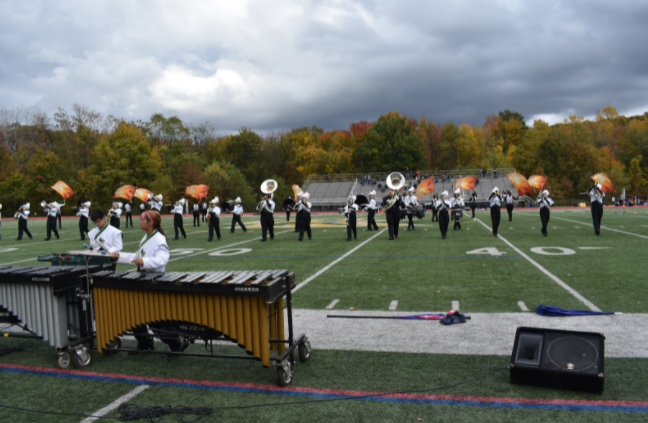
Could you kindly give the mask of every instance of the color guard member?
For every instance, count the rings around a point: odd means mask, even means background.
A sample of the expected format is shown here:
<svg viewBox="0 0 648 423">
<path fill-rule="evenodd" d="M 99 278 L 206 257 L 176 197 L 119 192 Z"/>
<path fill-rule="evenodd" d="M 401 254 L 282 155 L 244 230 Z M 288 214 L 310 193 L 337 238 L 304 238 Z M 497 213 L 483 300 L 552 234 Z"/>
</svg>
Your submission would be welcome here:
<svg viewBox="0 0 648 423">
<path fill-rule="evenodd" d="M 547 226 L 550 219 L 550 207 L 554 204 L 553 200 L 549 196 L 549 191 L 545 190 L 540 193 L 537 200 L 537 203 L 539 207 L 541 221 L 542 225 L 542 229 L 541 231 L 544 236 L 548 236 L 547 230 Z"/>
<path fill-rule="evenodd" d="M 432 197 L 432 216 L 431 220 L 432 222 L 439 221 L 438 214 L 437 206 L 440 200 L 439 199 L 436 193 L 434 193 Z"/>
<path fill-rule="evenodd" d="M 23 232 L 27 234 L 31 240 L 33 238 L 31 234 L 27 227 L 27 220 L 30 213 L 30 203 L 25 203 L 27 204 L 22 205 L 19 210 L 16 214 L 16 218 L 18 219 L 18 234 L 17 241 L 22 241 Z"/>
<path fill-rule="evenodd" d="M 605 197 L 605 193 L 602 190 L 602 185 L 597 183 L 589 190 L 588 195 L 590 196 L 591 204 L 591 213 L 593 221 L 593 225 L 595 230 L 596 235 L 600 235 L 600 224 L 602 219 L 603 213 L 603 198 Z"/>
<path fill-rule="evenodd" d="M 174 216 L 174 224 L 175 236 L 174 241 L 179 239 L 178 229 L 180 230 L 184 238 L 186 239 L 186 234 L 183 225 L 183 211 L 184 205 L 186 200 L 183 198 L 176 202 L 172 211 Z M 196 217 L 194 213 L 194 222 Z"/>
<path fill-rule="evenodd" d="M 513 196 L 510 190 L 507 190 L 507 192 L 505 198 L 506 207 L 509 218 L 509 221 L 512 221 L 512 216 L 514 205 L 514 201 L 519 199 L 518 198 L 517 196 Z"/>
<path fill-rule="evenodd" d="M 43 204 L 44 202 L 40 204 L 44 206 L 44 210 L 47 214 L 47 237 L 44 241 L 49 241 L 51 238 L 51 232 L 53 231 L 58 240 L 60 238 L 56 227 L 57 223 L 57 213 L 56 202 L 48 204 Z"/>
<path fill-rule="evenodd" d="M 130 221 L 130 225 L 132 229 L 133 228 L 132 215 L 132 208 L 130 202 L 127 202 L 124 206 L 125 214 L 126 228 L 128 228 Z"/>
<path fill-rule="evenodd" d="M 475 212 L 477 205 L 477 196 L 474 190 L 469 201 L 470 208 L 472 212 L 472 218 L 475 218 Z"/>
<path fill-rule="evenodd" d="M 443 241 L 445 240 L 447 235 L 447 231 L 449 224 L 449 211 L 452 207 L 451 202 L 447 199 L 448 193 L 447 191 L 443 191 L 440 196 L 440 198 L 436 203 L 436 209 L 438 213 L 438 218 L 439 226 Z"/>
</svg>

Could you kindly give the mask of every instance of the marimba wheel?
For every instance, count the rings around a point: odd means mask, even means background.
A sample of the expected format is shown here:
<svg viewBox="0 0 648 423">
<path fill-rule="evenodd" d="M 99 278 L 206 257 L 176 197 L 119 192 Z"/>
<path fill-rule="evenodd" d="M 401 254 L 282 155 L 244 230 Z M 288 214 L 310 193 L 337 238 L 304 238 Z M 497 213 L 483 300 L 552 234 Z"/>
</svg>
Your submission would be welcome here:
<svg viewBox="0 0 648 423">
<path fill-rule="evenodd" d="M 105 347 L 103 352 L 107 354 L 112 354 L 116 352 L 116 350 L 120 349 L 121 347 L 121 340 L 122 339 L 118 338 L 115 340 L 113 340 Z"/>
<path fill-rule="evenodd" d="M 73 366 L 80 369 L 81 368 L 87 367 L 91 365 L 93 361 L 93 352 L 91 348 L 82 347 L 79 352 L 72 350 L 71 359 Z"/>
<path fill-rule="evenodd" d="M 292 375 L 290 371 L 290 374 L 285 371 L 283 367 L 278 367 L 277 370 L 277 381 L 278 385 L 283 387 L 287 386 L 291 383 L 292 379 Z"/>
<path fill-rule="evenodd" d="M 59 368 L 63 369 L 67 369 L 69 366 L 71 361 L 70 354 L 66 351 L 67 352 L 60 353 L 57 362 Z"/>
<path fill-rule="evenodd" d="M 309 360 L 311 352 L 311 346 L 309 341 L 304 341 L 298 345 L 298 350 L 299 358 L 301 362 L 305 362 Z"/>
</svg>

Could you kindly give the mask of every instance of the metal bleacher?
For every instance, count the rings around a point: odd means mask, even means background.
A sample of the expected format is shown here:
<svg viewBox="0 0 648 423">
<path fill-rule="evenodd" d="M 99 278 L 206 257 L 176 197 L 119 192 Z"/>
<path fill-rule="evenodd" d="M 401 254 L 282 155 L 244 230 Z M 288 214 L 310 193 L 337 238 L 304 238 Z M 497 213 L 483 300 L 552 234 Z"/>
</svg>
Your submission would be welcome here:
<svg viewBox="0 0 648 423">
<path fill-rule="evenodd" d="M 380 202 L 383 197 L 387 195 L 387 188 L 385 184 L 386 173 L 322 175 L 308 177 L 302 188 L 303 190 L 309 192 L 312 204 L 321 210 L 336 208 L 344 205 L 350 195 L 363 195 L 368 196 L 372 190 L 376 190 L 376 199 Z M 455 188 L 455 183 L 458 179 L 468 176 L 478 176 L 478 182 L 474 188 L 478 203 L 485 204 L 495 185 L 502 192 L 509 190 L 517 197 L 517 192 L 512 182 L 508 179 L 507 175 L 516 171 L 511 168 L 497 169 L 497 176 L 493 175 L 484 177 L 476 170 L 421 171 L 421 180 L 431 176 L 435 177 L 435 191 L 438 195 L 445 190 L 451 196 Z M 423 204 L 431 203 L 433 193 L 428 193 L 418 200 Z M 411 171 L 406 186 L 412 184 L 415 188 L 419 182 Z M 468 190 L 462 190 L 462 196 L 465 200 L 469 199 L 472 193 Z M 404 176 L 407 172 L 401 171 Z M 368 183 L 367 176 L 371 179 Z"/>
</svg>

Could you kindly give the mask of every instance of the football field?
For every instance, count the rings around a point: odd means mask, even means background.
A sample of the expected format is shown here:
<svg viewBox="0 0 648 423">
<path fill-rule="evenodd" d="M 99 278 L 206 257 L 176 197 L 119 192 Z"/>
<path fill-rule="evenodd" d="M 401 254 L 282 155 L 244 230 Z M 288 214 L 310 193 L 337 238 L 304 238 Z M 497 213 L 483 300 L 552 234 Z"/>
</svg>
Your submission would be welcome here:
<svg viewBox="0 0 648 423">
<path fill-rule="evenodd" d="M 366 214 L 359 214 L 357 239 L 346 241 L 346 224 L 343 214 L 316 214 L 312 216 L 313 239 L 299 242 L 294 231 L 294 214 L 287 223 L 283 213 L 275 213 L 275 239 L 262 243 L 258 216 L 243 216 L 247 231 L 230 232 L 230 217 L 221 217 L 221 239 L 208 242 L 207 226 L 193 227 L 191 217 L 184 218 L 187 239 L 173 240 L 172 218 L 162 219 L 172 255 L 166 271 L 287 269 L 296 274 L 297 286 L 293 292 L 295 333 L 306 333 L 314 347 L 309 362 L 296 362 L 293 384 L 285 389 L 275 385 L 273 369 L 263 369 L 258 362 L 182 357 L 173 360 L 161 355 L 96 354 L 93 365 L 83 370 L 58 370 L 55 350 L 42 341 L 30 341 L 23 351 L 0 355 L 1 404 L 40 410 L 117 416 L 116 406 L 125 400 L 141 405 L 188 405 L 192 399 L 203 398 L 197 403 L 216 409 L 199 421 L 457 421 L 461 422 L 542 421 L 641 421 L 648 418 L 648 287 L 644 266 L 648 241 L 648 208 L 605 208 L 600 237 L 594 233 L 589 210 L 552 210 L 547 237 L 542 236 L 538 210 L 515 209 L 512 222 L 503 211 L 498 237 L 492 236 L 489 212 L 478 211 L 475 220 L 466 213 L 460 230 L 453 231 L 451 221 L 447 238 L 442 240 L 437 222 L 430 222 L 431 214 L 415 220 L 416 230 L 407 232 L 407 220 L 401 220 L 399 239 L 389 241 L 384 214 L 377 215 L 378 231 L 365 231 Z M 507 369 L 517 326 L 545 327 L 604 333 L 606 337 L 605 392 L 601 395 L 510 384 Z M 34 240 L 15 241 L 16 221 L 4 221 L 0 229 L 0 265 L 34 265 L 36 256 L 81 249 L 77 220 L 65 219 L 60 240 L 45 241 L 45 220 L 29 221 Z M 434 320 L 355 319 L 351 317 L 389 317 L 428 313 L 446 313 L 453 308 L 472 318 L 465 323 L 445 327 Z M 0 421 L 83 421 L 84 416 L 43 414 L 0 407 Z M 534 314 L 539 303 L 564 308 L 624 313 L 604 316 L 545 317 Z M 122 227 L 125 251 L 134 253 L 143 235 L 134 216 L 135 229 Z M 220 351 L 237 354 L 238 347 L 225 342 L 217 344 Z M 12 338 L 0 339 L 0 349 L 11 346 Z M 204 352 L 204 345 L 197 341 L 189 350 Z M 174 416 L 164 416 L 161 421 L 176 421 Z M 133 266 L 119 265 L 118 270 L 130 270 Z"/>
</svg>

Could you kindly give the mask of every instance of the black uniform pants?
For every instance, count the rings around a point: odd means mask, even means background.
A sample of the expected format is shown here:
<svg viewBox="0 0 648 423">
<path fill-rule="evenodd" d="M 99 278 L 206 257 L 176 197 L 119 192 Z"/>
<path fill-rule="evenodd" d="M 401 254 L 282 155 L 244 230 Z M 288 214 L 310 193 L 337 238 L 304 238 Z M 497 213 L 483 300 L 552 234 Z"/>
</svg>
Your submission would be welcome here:
<svg viewBox="0 0 648 423">
<path fill-rule="evenodd" d="M 439 227 L 441 232 L 442 238 L 446 237 L 449 224 L 449 215 L 448 211 L 444 209 L 438 212 L 438 217 Z"/>
<path fill-rule="evenodd" d="M 591 203 L 591 212 L 593 221 L 593 225 L 597 236 L 600 232 L 600 225 L 603 214 L 603 206 L 600 202 L 596 201 Z"/>
<path fill-rule="evenodd" d="M 126 227 L 128 227 L 130 221 L 130 226 L 133 227 L 132 214 L 132 212 L 126 212 L 125 215 Z"/>
<path fill-rule="evenodd" d="M 83 241 L 85 238 L 85 234 L 89 232 L 88 227 L 88 218 L 84 216 L 80 216 L 79 223 L 79 227 L 81 238 Z"/>
<path fill-rule="evenodd" d="M 470 205 L 470 208 L 472 212 L 472 218 L 476 218 L 475 217 L 476 203 L 475 205 L 474 203 Z"/>
<path fill-rule="evenodd" d="M 492 231 L 495 236 L 497 236 L 501 218 L 501 213 L 500 206 L 496 205 L 492 206 L 490 210 L 492 223 Z"/>
<path fill-rule="evenodd" d="M 409 214 L 407 215 L 408 219 L 408 229 L 414 229 L 414 225 L 413 218 L 414 216 L 411 214 Z"/>
<path fill-rule="evenodd" d="M 194 227 L 197 226 L 199 227 L 200 225 L 200 214 L 198 211 L 194 211 L 193 214 L 193 225 Z"/>
<path fill-rule="evenodd" d="M 286 213 L 286 221 L 290 221 L 290 217 L 291 211 L 287 210 L 285 211 Z"/>
<path fill-rule="evenodd" d="M 58 222 L 59 229 L 62 229 L 62 225 L 61 224 L 62 220 L 62 216 L 59 212 L 56 216 L 56 219 Z"/>
<path fill-rule="evenodd" d="M 454 224 L 453 229 L 461 229 L 460 219 L 459 214 L 460 210 L 457 210 L 454 214 Z"/>
<path fill-rule="evenodd" d="M 110 225 L 118 229 L 120 228 L 120 218 L 115 216 L 111 216 L 110 221 Z"/>
<path fill-rule="evenodd" d="M 221 237 L 219 223 L 219 217 L 214 213 L 213 212 L 210 216 L 209 221 L 209 239 L 207 240 L 211 241 L 213 238 L 214 230 L 216 233 L 216 235 L 219 240 Z"/>
<path fill-rule="evenodd" d="M 269 232 L 270 236 L 270 240 L 274 238 L 274 232 L 273 228 L 274 224 L 273 214 L 269 212 L 263 211 L 260 217 L 260 221 L 262 229 L 262 240 L 267 240 L 267 233 Z"/>
<path fill-rule="evenodd" d="M 242 228 L 244 232 L 246 232 L 246 228 L 241 219 L 241 216 L 238 214 L 233 214 L 232 219 L 231 228 L 231 232 L 234 233 L 235 229 L 235 225 L 238 223 L 241 228 Z"/>
<path fill-rule="evenodd" d="M 309 239 L 311 239 L 312 236 L 310 224 L 311 218 L 310 213 L 306 211 L 301 211 L 297 213 L 297 218 L 296 218 L 299 222 L 299 240 L 303 240 L 304 232 L 306 232 Z"/>
<path fill-rule="evenodd" d="M 368 218 L 368 224 L 367 229 L 370 230 L 378 230 L 378 227 L 376 223 L 375 216 L 376 212 L 375 209 L 369 209 Z"/>
<path fill-rule="evenodd" d="M 206 221 L 207 211 L 206 209 L 203 209 L 201 213 L 202 217 L 202 221 L 204 222 Z"/>
<path fill-rule="evenodd" d="M 439 221 L 438 210 L 434 208 L 432 210 L 432 222 L 437 221 Z"/>
<path fill-rule="evenodd" d="M 394 207 L 386 212 L 386 217 L 388 226 L 389 236 L 390 239 L 398 236 L 399 223 L 400 217 L 400 209 Z"/>
<path fill-rule="evenodd" d="M 183 218 L 182 214 L 175 213 L 174 216 L 174 221 L 175 239 L 178 239 L 179 235 L 178 230 L 179 228 L 184 238 L 186 238 L 186 234 L 184 229 L 183 226 Z"/>
<path fill-rule="evenodd" d="M 48 216 L 47 221 L 47 239 L 51 239 L 51 232 L 53 231 L 56 237 L 59 238 L 59 235 L 56 227 L 57 223 L 57 219 L 56 216 Z"/>
<path fill-rule="evenodd" d="M 351 235 L 353 232 L 353 237 L 357 239 L 357 228 L 356 230 L 357 224 L 356 213 L 350 213 L 349 218 L 348 216 L 347 231 L 347 239 L 351 239 Z"/>
<path fill-rule="evenodd" d="M 545 236 L 547 233 L 547 226 L 550 219 L 550 212 L 549 208 L 545 207 L 541 207 L 543 208 L 540 208 L 540 217 L 542 225 L 542 232 Z"/>
<path fill-rule="evenodd" d="M 18 240 L 21 240 L 24 232 L 28 235 L 31 240 L 32 236 L 27 227 L 27 220 L 19 217 L 18 222 Z"/>
<path fill-rule="evenodd" d="M 507 204 L 506 207 L 509 218 L 509 221 L 512 221 L 512 217 L 513 209 L 514 208 L 513 204 Z"/>
</svg>

